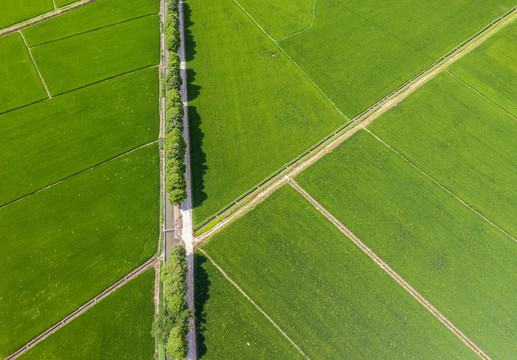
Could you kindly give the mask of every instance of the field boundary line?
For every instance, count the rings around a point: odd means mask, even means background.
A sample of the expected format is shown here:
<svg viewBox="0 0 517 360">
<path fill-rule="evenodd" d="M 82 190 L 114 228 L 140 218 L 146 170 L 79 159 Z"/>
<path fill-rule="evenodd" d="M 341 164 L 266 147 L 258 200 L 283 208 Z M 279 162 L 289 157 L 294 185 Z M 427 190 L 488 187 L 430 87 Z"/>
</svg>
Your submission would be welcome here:
<svg viewBox="0 0 517 360">
<path fill-rule="evenodd" d="M 481 97 L 485 99 L 492 104 L 504 112 L 508 115 L 516 120 L 517 120 L 517 117 L 502 107 L 494 101 L 489 98 L 475 88 L 459 77 L 450 72 L 447 68 L 445 72 L 468 88 Z"/>
<path fill-rule="evenodd" d="M 38 15 L 38 16 L 28 19 L 22 21 L 4 28 L 0 29 L 0 37 L 7 35 L 31 26 L 42 22 L 49 19 L 63 14 L 98 0 L 82 0 L 64 6 L 43 14 Z"/>
<path fill-rule="evenodd" d="M 236 218 L 235 214 L 242 214 L 250 208 L 250 204 L 259 202 L 260 198 L 268 195 L 271 191 L 285 183 L 284 174 L 292 177 L 326 154 L 330 152 L 349 137 L 360 129 L 364 128 L 388 110 L 397 105 L 418 88 L 429 81 L 442 71 L 485 41 L 491 35 L 515 19 L 517 7 L 513 7 L 509 12 L 495 20 L 489 25 L 459 46 L 398 88 L 358 115 L 345 125 L 279 170 L 229 205 L 201 224 L 197 230 L 199 234 L 196 238 L 198 245 L 214 234 Z M 216 220 L 218 224 L 213 224 Z"/>
<path fill-rule="evenodd" d="M 298 69 L 316 88 L 327 100 L 336 109 L 338 113 L 348 121 L 351 119 L 341 111 L 337 106 L 327 95 L 317 84 L 299 65 L 284 49 L 276 40 L 267 33 L 264 29 L 248 12 L 237 0 L 232 0 L 237 4 L 250 20 L 252 20 L 259 29 L 268 37 L 287 58 L 295 65 Z"/>
<path fill-rule="evenodd" d="M 423 175 L 427 177 L 442 189 L 454 197 L 458 201 L 476 214 L 495 228 L 503 233 L 517 243 L 517 238 L 514 237 L 502 228 L 496 224 L 457 195 L 446 187 L 433 177 L 429 174 L 423 170 L 410 160 L 402 154 L 387 143 L 373 132 L 366 128 L 364 130 L 371 134 L 374 138 L 380 142 L 393 152 L 400 157 L 417 170 Z"/>
<path fill-rule="evenodd" d="M 81 174 L 92 170 L 98 167 L 136 151 L 153 144 L 158 142 L 160 140 L 154 140 L 138 146 L 129 150 L 112 157 L 82 170 L 67 176 L 59 180 L 44 187 L 31 192 L 11 201 L 0 206 L 0 210 L 5 208 L 26 198 L 55 186 L 71 178 Z"/>
<path fill-rule="evenodd" d="M 314 0 L 313 2 L 312 17 L 311 23 L 309 26 L 302 29 L 293 33 L 289 34 L 286 36 L 278 40 L 278 42 L 285 40 L 305 32 L 311 29 L 312 29 L 313 25 L 314 25 L 315 19 L 316 6 L 317 0 Z"/>
<path fill-rule="evenodd" d="M 210 261 L 229 282 L 264 316 L 301 354 L 307 359 L 311 360 L 292 339 L 274 322 L 268 314 L 253 301 L 247 293 L 243 291 L 235 281 L 229 277 L 223 269 L 202 249 L 201 248 L 197 249 L 206 256 Z"/>
<path fill-rule="evenodd" d="M 156 257 L 152 257 L 143 264 L 139 266 L 121 279 L 113 284 L 67 316 L 24 345 L 11 355 L 7 356 L 4 360 L 12 360 L 17 358 L 25 352 L 73 320 L 94 306 L 100 301 L 131 280 L 149 268 L 154 266 L 160 259 Z"/>
<path fill-rule="evenodd" d="M 155 64 L 157 65 L 151 65 L 136 69 L 120 74 L 109 77 L 89 84 L 85 85 L 54 95 L 54 98 L 60 96 L 70 93 L 74 91 L 86 88 L 90 86 L 95 85 L 121 77 L 127 75 L 138 72 L 139 71 L 152 68 L 159 68 L 160 64 Z"/>
<path fill-rule="evenodd" d="M 18 31 L 23 41 L 30 56 L 36 70 L 44 87 L 49 99 L 53 98 L 52 97 L 44 80 L 35 61 L 31 52 L 30 48 L 27 43 L 24 36 L 21 31 Z"/>
<path fill-rule="evenodd" d="M 84 31 L 74 34 L 65 36 L 61 38 L 56 39 L 47 41 L 34 45 L 30 46 L 31 49 L 51 43 L 66 39 L 71 38 L 92 32 L 115 26 L 135 20 L 136 20 L 150 16 L 156 16 L 159 14 L 157 13 L 150 13 L 152 14 L 148 14 L 139 16 L 129 19 L 102 26 L 92 29 Z"/>
<path fill-rule="evenodd" d="M 441 322 L 480 357 L 486 360 L 490 360 L 490 357 L 485 353 L 472 341 L 443 315 L 410 285 L 384 261 L 368 247 L 356 236 L 313 198 L 299 185 L 293 179 L 288 179 L 289 185 L 297 191 L 344 234 L 390 276 L 398 283 L 418 301 Z"/>
<path fill-rule="evenodd" d="M 53 6 L 55 11 L 57 8 L 55 2 L 55 0 L 52 0 Z"/>
</svg>

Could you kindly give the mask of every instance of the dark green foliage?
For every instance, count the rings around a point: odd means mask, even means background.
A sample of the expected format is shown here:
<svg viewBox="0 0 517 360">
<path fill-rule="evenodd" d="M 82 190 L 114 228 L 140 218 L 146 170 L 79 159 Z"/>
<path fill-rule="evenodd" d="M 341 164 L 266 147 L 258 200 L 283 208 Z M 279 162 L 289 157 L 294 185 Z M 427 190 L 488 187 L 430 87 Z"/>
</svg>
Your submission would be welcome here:
<svg viewBox="0 0 517 360">
<path fill-rule="evenodd" d="M 183 131 L 183 120 L 184 112 L 183 107 L 177 107 L 169 110 L 166 114 L 166 133 L 168 133 L 176 129 L 181 132 Z"/>
<path fill-rule="evenodd" d="M 181 133 L 175 129 L 166 135 L 165 140 L 165 148 L 167 160 L 171 160 L 182 161 L 185 155 L 186 145 Z"/>
<path fill-rule="evenodd" d="M 165 80 L 167 89 L 170 90 L 175 89 L 179 89 L 182 84 L 182 79 L 181 79 L 179 66 L 175 66 L 173 67 L 169 66 L 167 74 Z"/>
<path fill-rule="evenodd" d="M 178 16 L 176 12 L 168 12 L 166 16 L 165 26 L 166 30 L 168 28 L 172 28 L 179 29 L 179 21 Z"/>
<path fill-rule="evenodd" d="M 176 245 L 171 249 L 168 261 L 162 267 L 160 277 L 163 284 L 163 294 L 166 306 L 162 304 L 159 312 L 155 317 L 152 334 L 159 343 L 166 344 L 166 350 L 168 358 L 183 359 L 186 357 L 188 351 L 186 333 L 189 328 L 189 322 L 191 315 L 185 300 L 187 290 L 186 279 L 187 272 L 186 255 L 185 249 L 181 245 Z"/>
<path fill-rule="evenodd" d="M 179 0 L 171 0 L 167 1 L 167 10 L 170 12 L 176 12 L 178 8 L 178 6 Z"/>
<path fill-rule="evenodd" d="M 168 357 L 173 358 L 179 359 L 183 359 L 187 356 L 188 352 L 188 346 L 186 337 L 186 333 L 184 327 L 178 326 L 173 328 L 169 336 L 166 347 L 166 352 Z"/>
<path fill-rule="evenodd" d="M 173 27 L 168 27 L 166 26 L 164 31 L 165 35 L 165 45 L 167 50 L 171 52 L 175 52 L 178 50 L 180 43 L 180 34 L 177 28 Z"/>
<path fill-rule="evenodd" d="M 181 97 L 178 90 L 174 89 L 167 91 L 166 98 L 166 108 L 168 112 L 170 109 L 182 107 Z"/>
</svg>

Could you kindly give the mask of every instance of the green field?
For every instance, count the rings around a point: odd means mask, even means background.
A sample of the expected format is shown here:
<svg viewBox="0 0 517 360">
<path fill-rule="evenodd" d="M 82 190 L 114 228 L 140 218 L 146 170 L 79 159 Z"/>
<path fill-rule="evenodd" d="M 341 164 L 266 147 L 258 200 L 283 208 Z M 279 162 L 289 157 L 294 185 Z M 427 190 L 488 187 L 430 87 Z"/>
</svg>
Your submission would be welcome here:
<svg viewBox="0 0 517 360">
<path fill-rule="evenodd" d="M 196 253 L 195 258 L 195 284 L 198 355 L 199 360 L 220 359 L 305 359 L 281 334 L 238 290 L 224 278 L 221 274 L 201 253 Z"/>
<path fill-rule="evenodd" d="M 0 144 L 0 171 L 3 175 L 0 179 L 0 205 L 16 199 L 136 147 L 155 139 L 158 133 L 159 117 L 158 110 L 158 74 L 155 68 L 143 70 L 62 95 L 0 116 L 0 126 L 3 140 Z"/>
<path fill-rule="evenodd" d="M 493 358 L 509 359 L 517 352 L 516 344 L 513 340 L 517 335 L 517 303 L 512 299 L 517 290 L 517 244 L 512 240 L 453 197 L 368 133 L 361 131 L 300 175 L 296 179 L 313 197 L 354 233 L 371 249 L 386 262 L 466 335 Z"/>
<path fill-rule="evenodd" d="M 0 3 L 0 28 L 3 28 L 39 15 L 45 13 L 54 9 L 52 0 L 2 0 Z"/>
<path fill-rule="evenodd" d="M 214 236 L 204 249 L 227 273 L 301 348 L 310 358 L 389 359 L 460 359 L 475 358 L 475 354 L 469 349 L 400 286 L 293 189 L 284 186 L 244 217 Z"/>
<path fill-rule="evenodd" d="M 50 19 L 22 30 L 29 46 L 33 46 L 75 35 L 139 17 L 151 14 L 155 14 L 159 12 L 159 2 L 155 0 L 141 0 L 137 1 L 117 0 L 98 0 L 93 3 L 76 9 L 75 10 Z"/>
<path fill-rule="evenodd" d="M 459 61 L 450 66 L 449 71 L 467 83 L 492 101 L 496 103 L 507 111 L 517 117 L 517 45 L 515 40 L 517 36 L 517 23 L 513 22 L 495 34 L 476 49 L 464 57 Z"/>
<path fill-rule="evenodd" d="M 0 38 L 0 85 L 0 113 L 10 110 L 47 98 L 46 92 L 20 34 L 16 33 Z"/>
<path fill-rule="evenodd" d="M 27 352 L 19 358 L 24 360 L 65 359 L 119 359 L 152 360 L 154 352 L 154 341 L 149 331 L 152 322 L 154 311 L 153 303 L 154 275 L 153 269 L 149 269 L 110 295 L 85 313 Z"/>
<path fill-rule="evenodd" d="M 510 9 L 514 4 L 514 0 L 493 0 L 481 2 L 473 2 L 466 0 L 443 0 L 430 2 L 408 1 L 387 2 L 356 0 L 345 2 L 334 0 L 319 0 L 316 5 L 316 19 L 312 29 L 303 33 L 280 42 L 280 44 L 338 106 L 348 117 L 353 117 L 373 104 L 434 62 L 498 17 Z"/>
<path fill-rule="evenodd" d="M 159 204 L 159 169 L 158 146 L 154 144 L 69 179 L 44 191 L 40 192 L 0 210 L 0 220 L 2 251 L 0 255 L 0 272 L 3 276 L 0 285 L 1 302 L 0 307 L 0 357 L 4 357 L 61 319 L 149 258 L 155 253 L 159 230 L 158 218 Z"/>
<path fill-rule="evenodd" d="M 160 52 L 160 33 L 158 16 L 148 16 L 141 18 L 49 43 L 31 48 L 32 53 L 42 75 L 50 91 L 53 96 L 128 72 L 158 64 Z"/>
<path fill-rule="evenodd" d="M 431 176 L 504 229 L 517 237 L 517 220 L 514 213 L 517 206 L 517 189 L 515 185 L 517 178 L 517 122 L 514 118 L 449 75 L 441 74 L 430 83 L 419 89 L 407 99 L 371 125 L 369 129 Z"/>
<path fill-rule="evenodd" d="M 239 3 L 249 12 L 254 16 L 273 38 L 277 40 L 303 30 L 311 26 L 313 15 L 313 6 L 318 0 L 301 0 L 297 1 L 275 0 L 239 0 Z"/>
<path fill-rule="evenodd" d="M 189 63 L 189 111 L 194 212 L 194 225 L 198 225 L 307 149 L 346 121 L 303 75 L 256 26 L 242 12 L 232 0 L 219 0 L 211 2 L 199 0 L 189 0 L 186 5 L 188 32 L 187 47 Z"/>
</svg>

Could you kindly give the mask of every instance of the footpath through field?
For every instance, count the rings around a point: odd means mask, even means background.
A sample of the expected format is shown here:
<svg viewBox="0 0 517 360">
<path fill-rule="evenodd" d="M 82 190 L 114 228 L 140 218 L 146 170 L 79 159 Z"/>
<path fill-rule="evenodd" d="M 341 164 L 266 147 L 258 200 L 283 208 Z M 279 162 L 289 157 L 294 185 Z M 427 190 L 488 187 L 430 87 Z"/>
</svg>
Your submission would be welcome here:
<svg viewBox="0 0 517 360">
<path fill-rule="evenodd" d="M 310 150 L 278 172 L 258 187 L 242 197 L 216 217 L 222 220 L 195 238 L 195 243 L 200 244 L 225 227 L 236 219 L 244 214 L 266 198 L 270 194 L 285 183 L 287 178 L 292 178 L 334 149 L 359 130 L 364 128 L 380 116 L 397 105 L 417 89 L 428 82 L 449 66 L 473 50 L 481 44 L 490 36 L 517 18 L 517 7 L 513 9 L 493 22 L 478 33 L 425 70 L 411 79 L 399 88 L 353 119 L 341 129 L 319 143 Z M 253 22 L 264 32 L 258 23 L 246 12 Z"/>
</svg>

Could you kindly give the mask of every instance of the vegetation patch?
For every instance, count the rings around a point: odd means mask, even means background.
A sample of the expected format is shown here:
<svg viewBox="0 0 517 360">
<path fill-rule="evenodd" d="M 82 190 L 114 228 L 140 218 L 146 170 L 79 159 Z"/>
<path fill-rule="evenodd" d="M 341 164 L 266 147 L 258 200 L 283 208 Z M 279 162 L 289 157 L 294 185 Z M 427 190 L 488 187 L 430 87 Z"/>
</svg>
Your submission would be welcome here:
<svg viewBox="0 0 517 360">
<path fill-rule="evenodd" d="M 515 21 L 493 35 L 476 49 L 452 65 L 449 69 L 453 74 L 467 83 L 492 101 L 496 103 L 507 111 L 517 117 L 517 47 L 515 39 L 517 38 L 517 23 Z"/>
<path fill-rule="evenodd" d="M 297 192 L 288 186 L 278 190 L 251 212 L 214 236 L 204 249 L 247 294 L 265 311 L 310 358 L 391 359 L 425 359 L 476 358 L 475 354 L 354 244 Z"/>
<path fill-rule="evenodd" d="M 158 218 L 159 204 L 159 165 L 158 146 L 153 144 L 76 176 L 0 210 L 0 221 L 2 249 L 0 256 L 0 272 L 3 276 L 0 285 L 0 319 L 0 357 L 6 356 L 60 320 L 155 254 L 159 230 Z M 150 324 L 146 331 L 150 333 Z"/>
<path fill-rule="evenodd" d="M 280 42 L 289 54 L 340 108 L 348 117 L 354 117 L 393 91 L 408 80 L 442 57 L 514 6 L 514 0 L 491 0 L 482 2 L 474 2 L 467 0 L 442 0 L 430 2 L 422 1 L 401 1 L 381 2 L 374 0 L 331 1 L 325 0 L 317 0 L 314 26 L 310 30 Z M 262 2 L 263 8 L 267 7 L 267 2 Z"/>
<path fill-rule="evenodd" d="M 151 268 L 108 296 L 89 310 L 24 354 L 20 359 L 26 360 L 61 359 L 124 359 L 147 360 L 152 359 L 154 352 L 154 342 L 149 332 L 154 312 L 153 300 L 154 282 L 154 272 Z"/>
<path fill-rule="evenodd" d="M 512 299 L 517 290 L 517 247 L 515 241 L 483 219 L 409 164 L 399 156 L 365 131 L 361 131 L 295 178 L 315 199 L 355 234 L 373 251 L 389 265 L 468 337 L 492 358 L 511 358 L 517 349 L 514 339 L 517 335 L 517 303 Z"/>
<path fill-rule="evenodd" d="M 152 68 L 143 70 L 78 90 L 7 113 L 0 116 L 0 125 L 3 141 L 0 142 L 0 189 L 0 206 L 65 178 L 136 147 L 156 139 L 159 124 L 158 103 L 158 72 Z"/>
<path fill-rule="evenodd" d="M 54 9 L 52 0 L 2 0 L 0 3 L 0 28 L 3 28 L 45 13 Z M 0 59 L 4 59 L 1 56 Z"/>
<path fill-rule="evenodd" d="M 235 359 L 305 359 L 272 324 L 216 269 L 204 255 L 198 252 L 194 256 L 195 266 L 195 298 L 197 338 L 198 346 L 197 351 L 199 360 L 222 359 L 226 358 Z"/>
<path fill-rule="evenodd" d="M 517 122 L 514 118 L 448 74 L 441 74 L 371 125 L 370 129 L 398 151 L 462 199 L 517 238 L 517 220 L 515 216 L 517 205 L 517 189 L 515 185 L 517 176 Z"/>
<path fill-rule="evenodd" d="M 195 228 L 275 172 L 347 121 L 288 58 L 278 48 L 242 11 L 232 0 L 205 1 L 201 0 L 190 0 L 184 4 L 187 30 L 186 46 L 188 65 L 188 87 L 194 217 Z"/>
<path fill-rule="evenodd" d="M 27 49 L 19 33 L 15 33 L 0 38 L 0 106 L 0 113 L 10 110 L 44 99 L 48 97 Z"/>
<path fill-rule="evenodd" d="M 139 17 L 151 14 L 157 14 L 159 11 L 159 1 L 153 0 L 141 0 L 137 1 L 117 0 L 96 0 L 94 2 L 78 8 L 59 16 L 47 20 L 22 30 L 29 46 L 33 46 L 75 35 Z"/>
<path fill-rule="evenodd" d="M 36 62 L 52 95 L 60 94 L 72 90 L 106 79 L 132 71 L 155 65 L 159 62 L 160 48 L 160 33 L 158 16 L 147 16 L 142 18 L 123 23 L 38 46 L 31 49 Z"/>
</svg>

